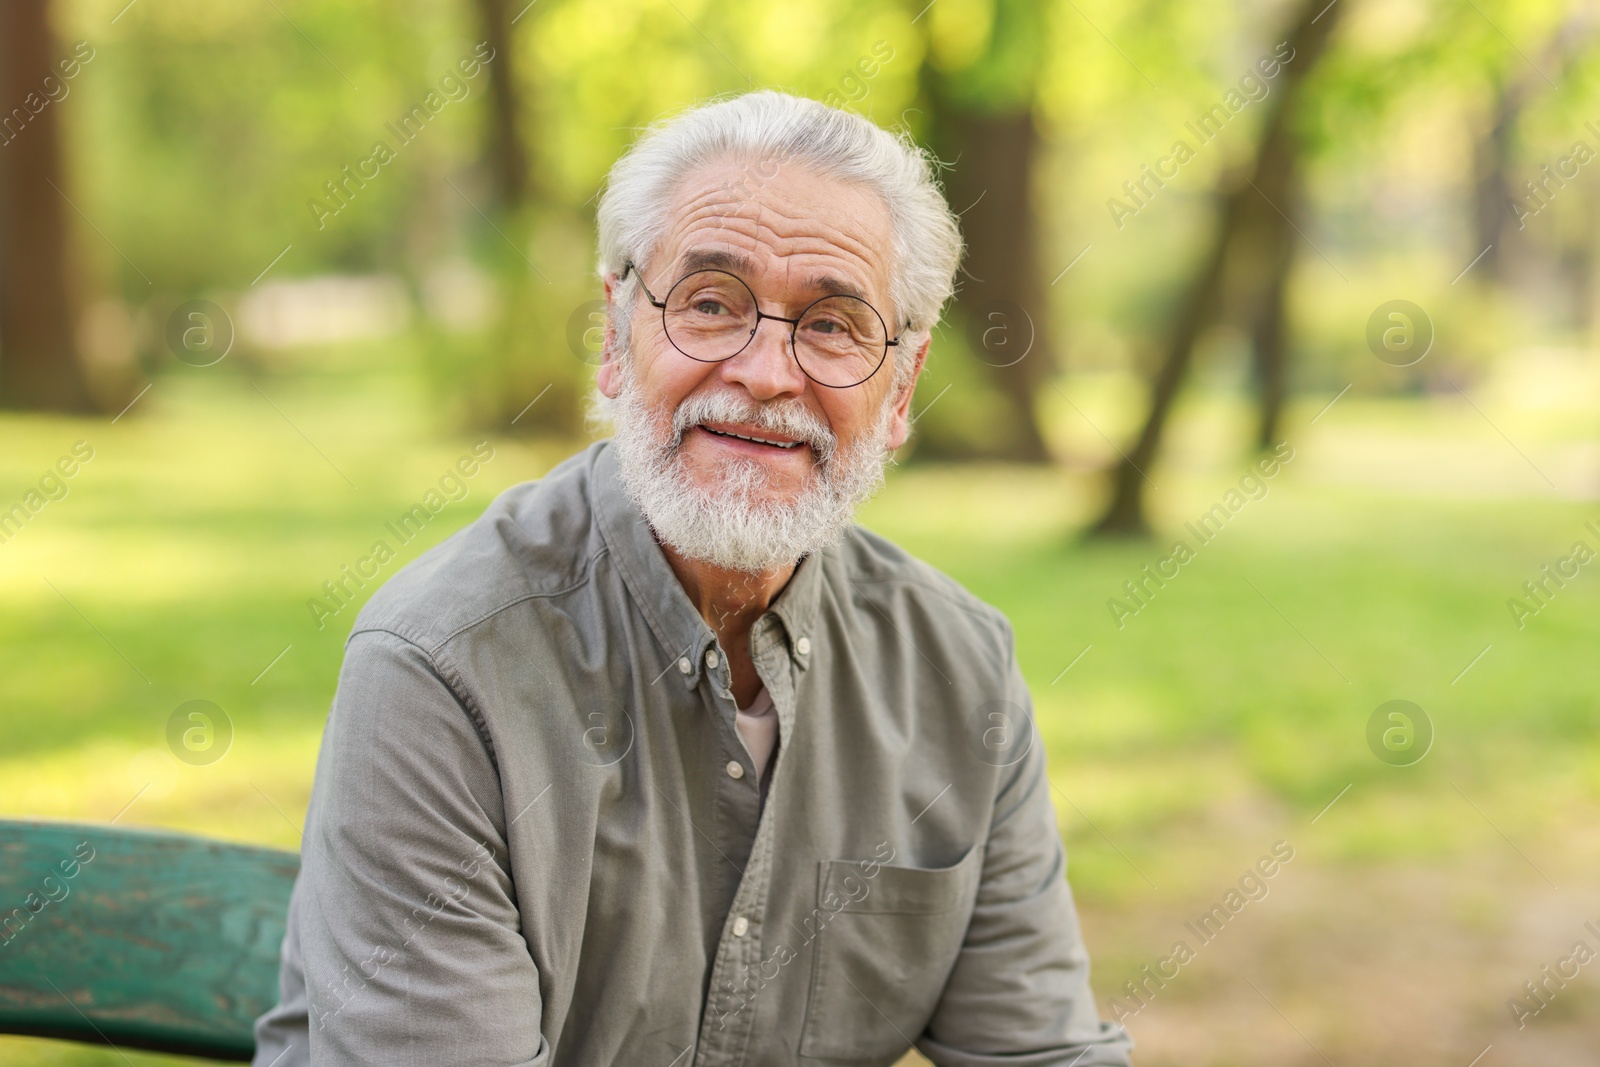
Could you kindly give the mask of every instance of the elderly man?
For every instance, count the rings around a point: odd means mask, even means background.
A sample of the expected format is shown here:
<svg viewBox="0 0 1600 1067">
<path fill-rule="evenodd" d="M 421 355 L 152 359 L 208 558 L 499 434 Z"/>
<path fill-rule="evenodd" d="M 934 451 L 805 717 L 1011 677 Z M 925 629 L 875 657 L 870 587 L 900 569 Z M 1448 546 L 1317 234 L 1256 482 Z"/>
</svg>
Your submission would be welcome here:
<svg viewBox="0 0 1600 1067">
<path fill-rule="evenodd" d="M 909 432 L 909 403 L 960 256 L 960 233 L 921 152 L 859 117 L 783 93 L 757 92 L 694 109 L 650 131 L 613 167 L 598 214 L 608 325 L 598 384 L 616 434 L 498 498 L 479 520 L 409 566 L 371 599 L 354 626 L 319 759 L 284 947 L 280 1005 L 259 1021 L 257 1064 L 688 1066 L 893 1063 L 914 1046 L 937 1065 L 1096 1065 L 1128 1063 L 1128 1036 L 1096 1015 L 1046 772 L 1007 620 L 954 582 L 850 521 Z"/>
</svg>

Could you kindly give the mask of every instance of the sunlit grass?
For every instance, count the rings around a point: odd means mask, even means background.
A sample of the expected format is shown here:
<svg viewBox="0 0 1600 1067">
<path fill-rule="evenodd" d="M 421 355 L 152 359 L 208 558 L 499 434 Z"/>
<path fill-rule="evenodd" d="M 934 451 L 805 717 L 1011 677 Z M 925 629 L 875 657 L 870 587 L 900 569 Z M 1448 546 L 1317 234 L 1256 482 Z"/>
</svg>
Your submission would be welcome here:
<svg viewBox="0 0 1600 1067">
<path fill-rule="evenodd" d="M 1344 868 L 1475 855 L 1534 880 L 1591 864 L 1600 772 L 1595 693 L 1600 692 L 1600 572 L 1586 568 L 1519 632 L 1504 602 L 1581 536 L 1600 512 L 1560 475 L 1557 494 L 1532 470 L 1578 444 L 1576 423 L 1527 435 L 1525 459 L 1459 403 L 1347 399 L 1312 427 L 1325 398 L 1305 399 L 1287 425 L 1297 456 L 1122 626 L 1106 604 L 1169 548 L 1249 468 L 1238 431 L 1239 404 L 1202 397 L 1186 402 L 1151 503 L 1159 534 L 1152 542 L 1085 543 L 1102 486 L 1082 470 L 900 467 L 863 519 L 1010 615 L 1048 753 L 1076 891 L 1087 907 L 1115 912 L 1210 893 L 1278 837 L 1297 842 L 1308 862 Z M 0 552 L 0 642 L 6 650 L 0 813 L 98 821 L 160 826 L 295 849 L 353 604 L 318 629 L 305 603 L 431 487 L 476 440 L 426 425 L 426 401 L 396 379 L 244 380 L 160 379 L 138 414 L 113 425 L 47 418 L 0 419 L 0 503 L 17 499 L 78 439 L 91 441 L 96 455 Z M 564 453 L 494 438 L 495 457 L 380 577 L 474 518 L 502 488 L 542 473 Z M 1437 730 L 1432 752 L 1416 767 L 1387 767 L 1366 748 L 1365 721 L 1380 703 L 1400 696 L 1424 707 Z M 180 763 L 165 746 L 166 721 L 178 704 L 198 697 L 221 705 L 236 731 L 226 756 L 205 767 Z M 121 1060 L 67 1046 L 0 1040 L 6 1062 L 97 1064 Z M 1492 408 L 1497 424 L 1528 429 L 1538 421 Z"/>
</svg>

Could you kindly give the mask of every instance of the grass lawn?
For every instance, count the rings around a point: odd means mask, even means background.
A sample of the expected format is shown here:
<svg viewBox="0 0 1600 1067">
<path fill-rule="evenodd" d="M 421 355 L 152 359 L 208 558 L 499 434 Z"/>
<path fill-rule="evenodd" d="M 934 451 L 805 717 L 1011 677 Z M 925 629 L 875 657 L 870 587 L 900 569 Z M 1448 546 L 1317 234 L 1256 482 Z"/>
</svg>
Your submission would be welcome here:
<svg viewBox="0 0 1600 1067">
<path fill-rule="evenodd" d="M 1581 540 L 1600 550 L 1592 417 L 1482 402 L 1483 415 L 1458 401 L 1347 398 L 1311 424 L 1326 398 L 1308 398 L 1288 423 L 1294 457 L 1205 544 L 1187 529 L 1248 472 L 1231 403 L 1200 398 L 1183 407 L 1151 498 L 1162 535 L 1150 543 L 1083 543 L 1100 486 L 1082 471 L 912 467 L 897 470 L 863 519 L 1009 613 L 1034 694 L 1103 1012 L 1145 965 L 1153 965 L 1279 841 L 1295 851 L 1266 889 L 1129 1019 L 1142 1064 L 1466 1063 L 1491 1043 L 1498 1062 L 1578 1063 L 1600 1002 L 1600 979 L 1586 973 L 1519 1031 L 1505 1005 L 1600 918 L 1600 561 L 1584 567 L 1519 628 L 1506 603 Z M 306 604 L 441 479 L 474 442 L 431 427 L 424 397 L 405 378 L 333 373 L 321 378 L 164 377 L 118 424 L 16 416 L 0 420 L 0 510 L 81 440 L 94 450 L 67 486 L 0 550 L 1 813 L 151 825 L 295 849 L 352 605 L 319 626 Z M 539 475 L 564 453 L 495 437 L 493 458 L 381 575 L 471 520 L 504 487 Z M 205 767 L 178 762 L 164 745 L 167 717 L 192 698 L 219 704 L 235 731 L 226 757 Z M 1368 748 L 1368 718 L 1395 698 L 1421 706 L 1435 733 L 1426 759 L 1391 767 Z M 117 1052 L 0 1038 L 0 1063 L 91 1065 L 126 1062 Z M 1182 537 L 1193 554 L 1159 585 L 1144 578 Z M 128 1052 L 126 1063 L 188 1062 Z M 1145 579 L 1142 606 L 1124 587 Z"/>
</svg>

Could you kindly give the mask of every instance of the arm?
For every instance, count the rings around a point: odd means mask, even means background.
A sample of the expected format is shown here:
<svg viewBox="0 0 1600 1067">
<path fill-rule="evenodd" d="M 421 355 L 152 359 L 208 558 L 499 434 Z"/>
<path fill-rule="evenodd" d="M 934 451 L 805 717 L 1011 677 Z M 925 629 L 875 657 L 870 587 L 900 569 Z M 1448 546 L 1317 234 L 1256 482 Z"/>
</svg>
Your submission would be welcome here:
<svg viewBox="0 0 1600 1067">
<path fill-rule="evenodd" d="M 366 631 L 352 635 L 321 749 L 302 850 L 303 864 L 297 891 L 299 947 L 303 958 L 312 1063 L 321 1065 L 421 1063 L 545 1067 L 551 1055 L 541 1035 L 540 977 L 523 938 L 510 877 L 498 773 L 469 713 L 422 649 L 390 633 Z"/>
<path fill-rule="evenodd" d="M 1032 738 L 1025 755 L 1013 765 L 1002 768 L 975 907 L 961 951 L 936 1012 L 916 1047 L 938 1067 L 1093 1067 L 1128 1064 L 1131 1041 L 1120 1025 L 1100 1021 L 1089 985 L 1089 965 L 1065 871 L 1065 855 L 1055 817 L 1042 742 L 1033 724 L 1032 701 L 1011 653 L 1005 698 L 1024 712 Z"/>
</svg>

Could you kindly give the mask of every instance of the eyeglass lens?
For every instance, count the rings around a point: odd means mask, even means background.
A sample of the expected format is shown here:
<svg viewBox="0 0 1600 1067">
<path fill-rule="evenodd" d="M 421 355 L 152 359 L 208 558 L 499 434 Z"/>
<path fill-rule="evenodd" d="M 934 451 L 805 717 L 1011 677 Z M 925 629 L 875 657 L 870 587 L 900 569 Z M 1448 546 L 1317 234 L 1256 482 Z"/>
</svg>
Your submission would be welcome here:
<svg viewBox="0 0 1600 1067">
<path fill-rule="evenodd" d="M 759 322 L 756 299 L 747 285 L 734 275 L 716 269 L 690 273 L 673 286 L 666 299 L 663 317 L 668 339 L 681 353 L 700 361 L 717 362 L 736 356 L 751 342 Z M 852 296 L 823 297 L 806 308 L 793 330 L 794 355 L 805 373 L 819 383 L 836 387 L 856 385 L 870 377 L 883 362 L 887 349 L 887 332 L 881 317 L 871 305 Z"/>
</svg>

